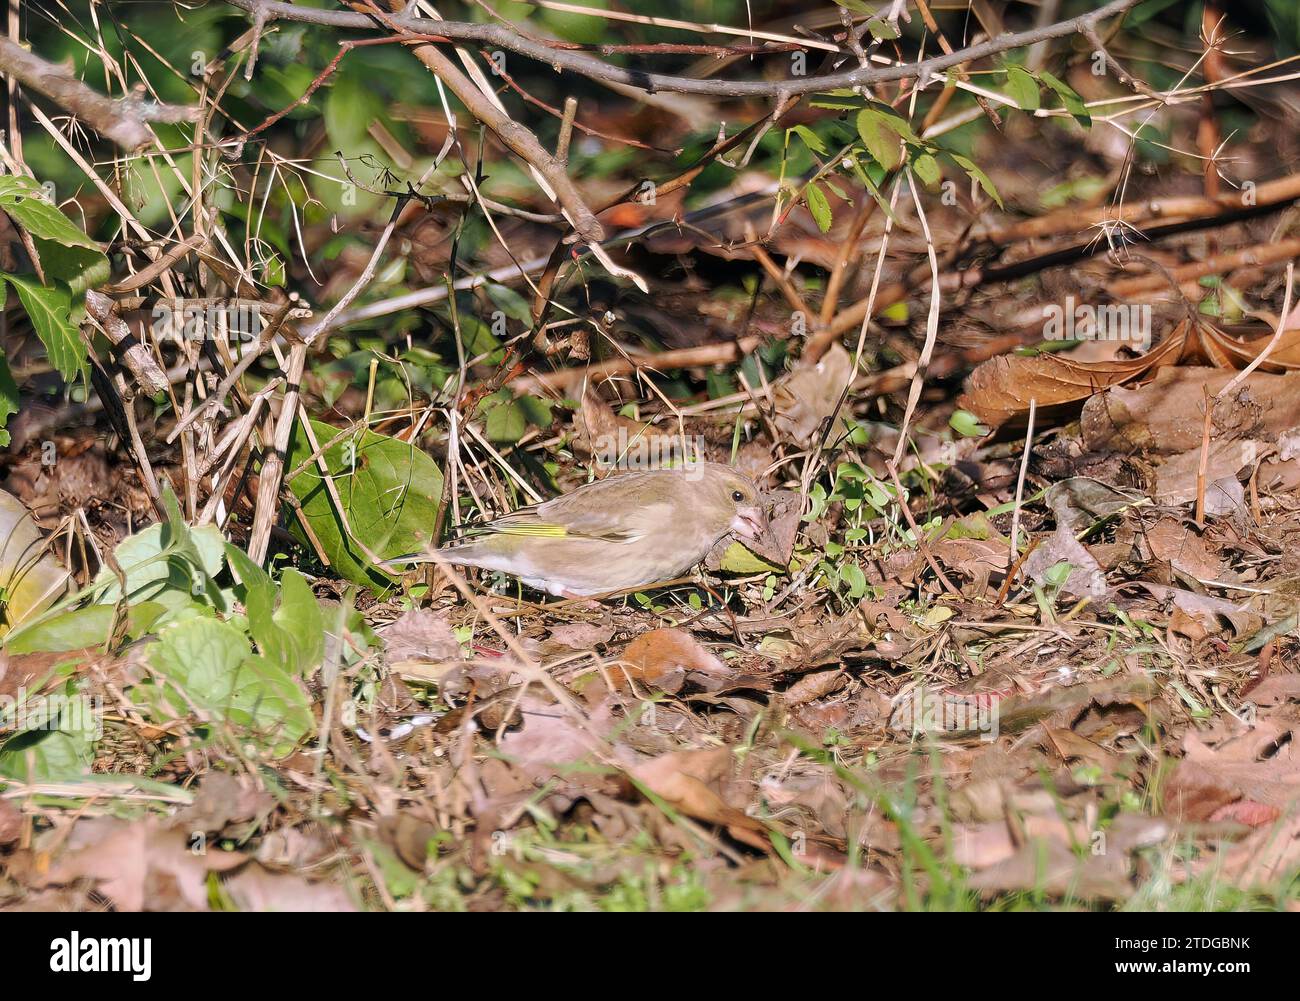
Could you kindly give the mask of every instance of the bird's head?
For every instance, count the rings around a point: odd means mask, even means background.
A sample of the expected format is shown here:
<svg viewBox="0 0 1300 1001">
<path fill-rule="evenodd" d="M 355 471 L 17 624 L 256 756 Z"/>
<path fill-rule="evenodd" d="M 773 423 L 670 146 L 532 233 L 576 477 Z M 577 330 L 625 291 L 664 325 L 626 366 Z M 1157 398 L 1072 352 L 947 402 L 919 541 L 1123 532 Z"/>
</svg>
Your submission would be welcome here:
<svg viewBox="0 0 1300 1001">
<path fill-rule="evenodd" d="M 718 523 L 724 532 L 733 532 L 740 537 L 752 540 L 759 538 L 767 527 L 767 515 L 760 499 L 758 489 L 751 480 L 729 467 L 715 464 L 705 467 L 703 485 L 707 492 L 707 503 L 719 513 Z"/>
</svg>

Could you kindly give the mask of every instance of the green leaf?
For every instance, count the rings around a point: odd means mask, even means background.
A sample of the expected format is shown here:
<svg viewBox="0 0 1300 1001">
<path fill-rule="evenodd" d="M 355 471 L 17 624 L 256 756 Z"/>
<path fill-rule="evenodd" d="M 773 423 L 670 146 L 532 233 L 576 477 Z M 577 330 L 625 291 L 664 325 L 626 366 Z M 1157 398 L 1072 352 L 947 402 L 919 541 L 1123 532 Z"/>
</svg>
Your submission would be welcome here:
<svg viewBox="0 0 1300 1001">
<path fill-rule="evenodd" d="M 349 152 L 366 139 L 370 126 L 383 112 L 384 104 L 375 88 L 367 82 L 363 73 L 348 70 L 337 75 L 330 87 L 324 103 L 324 122 L 332 148 Z"/>
<path fill-rule="evenodd" d="M 392 589 L 393 579 L 373 567 L 355 540 L 360 538 L 367 548 L 383 560 L 422 551 L 429 543 L 444 485 L 440 469 L 426 453 L 408 443 L 366 430 L 340 434 L 340 429 L 314 420 L 311 425 L 318 445 L 325 448 L 322 458 L 345 510 L 337 511 L 315 460 L 288 483 L 302 506 L 302 514 L 337 575 L 382 593 Z M 304 463 L 314 451 L 302 427 L 296 423 L 288 460 L 290 470 Z M 295 526 L 305 544 L 309 541 L 300 526 Z"/>
<path fill-rule="evenodd" d="M 849 596 L 854 599 L 860 598 L 866 593 L 867 583 L 864 573 L 857 564 L 845 563 L 840 568 L 840 580 L 849 587 Z"/>
<path fill-rule="evenodd" d="M 54 287 L 44 287 L 24 278 L 5 274 L 5 279 L 14 287 L 38 335 L 44 344 L 51 363 L 66 381 L 71 381 L 85 368 L 87 360 L 86 348 L 71 320 L 71 296 L 67 290 Z"/>
<path fill-rule="evenodd" d="M 43 188 L 34 179 L 3 174 L 0 178 L 0 208 L 11 216 L 33 236 L 68 247 L 79 247 L 102 253 L 102 248 L 57 208 L 46 199 Z"/>
<path fill-rule="evenodd" d="M 900 37 L 900 32 L 896 24 L 882 17 L 871 18 L 867 23 L 867 27 L 873 38 L 884 41 L 895 40 Z"/>
<path fill-rule="evenodd" d="M 931 186 L 937 183 L 941 178 L 941 170 L 935 157 L 926 153 L 920 155 L 912 162 L 912 166 L 918 176 L 925 185 Z"/>
<path fill-rule="evenodd" d="M 957 154 L 951 154 L 953 159 L 973 179 L 977 181 L 982 188 L 1000 207 L 1004 207 L 1002 200 L 993 183 L 983 171 L 972 160 Z"/>
<path fill-rule="evenodd" d="M 287 753 L 314 725 L 307 696 L 287 672 L 264 657 L 252 655 L 247 636 L 233 624 L 209 618 L 194 618 L 166 627 L 150 652 L 150 665 L 169 684 L 140 692 L 151 701 L 153 710 L 162 720 L 187 716 L 191 705 L 212 717 L 250 730 L 277 754 Z"/>
<path fill-rule="evenodd" d="M 324 654 L 324 620 L 314 595 L 302 575 L 292 569 L 285 569 L 281 581 L 279 609 L 275 609 L 276 589 L 269 576 L 238 547 L 226 544 L 226 558 L 243 583 L 243 600 L 252 637 L 262 655 L 292 675 L 304 675 L 319 664 Z"/>
<path fill-rule="evenodd" d="M 739 542 L 733 542 L 723 554 L 719 567 L 726 572 L 745 575 L 768 572 L 784 572 L 785 568 L 777 566 L 757 555 Z"/>
<path fill-rule="evenodd" d="M 26 730 L 13 736 L 0 747 L 0 774 L 25 782 L 52 782 L 81 780 L 89 773 L 93 764 L 95 739 L 93 730 L 88 728 L 66 729 L 60 728 Z M 78 716 L 86 716 L 84 712 L 78 711 Z"/>
<path fill-rule="evenodd" d="M 117 611 L 114 606 L 97 604 L 65 612 L 18 630 L 5 638 L 5 650 L 12 654 L 40 652 L 53 653 L 73 651 L 102 645 L 109 640 Z M 145 635 L 166 610 L 164 606 L 155 602 L 138 602 L 131 605 L 127 612 L 127 636 L 133 639 Z"/>
<path fill-rule="evenodd" d="M 18 411 L 19 399 L 19 393 L 6 358 L 0 353 L 0 448 L 10 445 L 10 435 L 6 428 L 8 417 Z M 4 307 L 4 283 L 0 281 L 0 312 Z"/>
<path fill-rule="evenodd" d="M 824 155 L 828 152 L 826 145 L 819 136 L 808 127 L 804 125 L 795 125 L 791 131 L 798 136 L 809 149 L 816 153 Z"/>
<path fill-rule="evenodd" d="M 485 418 L 485 434 L 490 441 L 514 444 L 521 438 L 530 424 L 543 428 L 549 426 L 553 421 L 551 406 L 547 401 L 527 395 L 515 398 L 510 390 L 500 390 L 483 399 L 477 412 Z"/>
<path fill-rule="evenodd" d="M 225 542 L 219 530 L 212 524 L 190 529 L 182 524 L 183 534 L 171 523 L 156 523 L 125 539 L 115 548 L 114 557 L 125 576 L 127 597 L 132 602 L 155 600 L 175 612 L 208 605 L 223 611 L 226 606 L 225 596 L 212 580 L 222 569 Z M 105 567 L 96 577 L 94 585 L 102 589 L 97 603 L 111 605 L 121 597 L 121 586 L 116 574 Z"/>
<path fill-rule="evenodd" d="M 949 425 L 960 434 L 965 437 L 981 437 L 988 433 L 988 428 L 980 423 L 978 418 L 971 412 L 959 409 L 953 412 L 949 419 Z"/>
<path fill-rule="evenodd" d="M 298 653 L 297 673 L 306 674 L 323 662 L 325 651 L 325 627 L 324 618 L 320 605 L 305 578 L 297 571 L 291 568 L 284 570 L 281 579 L 281 598 L 279 607 L 274 614 L 275 621 L 293 640 Z"/>
<path fill-rule="evenodd" d="M 805 189 L 805 197 L 808 208 L 821 232 L 828 232 L 832 224 L 832 210 L 825 195 L 815 184 L 809 183 Z"/>
<path fill-rule="evenodd" d="M 532 310 L 526 299 L 516 291 L 506 286 L 494 283 L 487 283 L 484 288 L 490 300 L 508 317 L 526 325 L 531 325 L 533 321 Z"/>
<path fill-rule="evenodd" d="M 1040 106 L 1040 91 L 1039 84 L 1033 75 L 1018 65 L 1009 65 L 1007 69 L 1008 81 L 1008 94 L 1022 110 L 1029 112 L 1036 111 Z"/>
<path fill-rule="evenodd" d="M 1083 127 L 1087 128 L 1091 126 L 1091 117 L 1081 97 L 1070 86 L 1046 71 L 1041 71 L 1039 75 L 1042 81 L 1058 94 L 1067 110 Z"/>
<path fill-rule="evenodd" d="M 810 103 L 813 108 L 831 110 L 856 110 L 861 108 L 862 104 L 861 100 L 856 101 L 844 99 L 826 98 L 818 98 L 811 101 Z"/>
<path fill-rule="evenodd" d="M 883 114 L 872 108 L 862 109 L 857 116 L 857 129 L 869 154 L 886 170 L 895 170 L 901 161 L 900 137 Z"/>
</svg>

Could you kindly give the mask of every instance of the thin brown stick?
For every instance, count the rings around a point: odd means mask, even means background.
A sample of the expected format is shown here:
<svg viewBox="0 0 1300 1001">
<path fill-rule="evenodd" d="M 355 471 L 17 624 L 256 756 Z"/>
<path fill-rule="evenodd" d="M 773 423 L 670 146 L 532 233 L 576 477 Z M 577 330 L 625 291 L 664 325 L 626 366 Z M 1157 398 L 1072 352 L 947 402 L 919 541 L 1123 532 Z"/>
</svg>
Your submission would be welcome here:
<svg viewBox="0 0 1300 1001">
<path fill-rule="evenodd" d="M 259 564 L 265 560 L 271 532 L 279 510 L 279 496 L 285 461 L 292 436 L 292 430 L 297 414 L 300 385 L 305 367 L 307 348 L 303 342 L 292 345 L 288 360 L 285 390 L 276 424 L 272 448 L 265 457 L 260 471 L 253 521 L 248 544 L 248 554 L 253 561 Z"/>
<path fill-rule="evenodd" d="M 571 388 L 587 380 L 595 384 L 613 377 L 643 371 L 667 371 L 684 368 L 736 362 L 759 346 L 763 339 L 755 335 L 748 335 L 737 340 L 672 350 L 651 354 L 610 359 L 590 366 L 561 369 L 553 372 L 524 375 L 512 380 L 508 385 L 520 392 L 547 390 L 559 391 Z"/>
<path fill-rule="evenodd" d="M 551 191 L 576 232 L 586 241 L 596 243 L 604 238 L 604 230 L 567 173 L 563 164 L 544 148 L 533 133 L 492 103 L 456 65 L 434 45 L 426 42 L 413 41 L 412 53 L 458 97 L 472 115 L 493 132 L 504 145 L 536 170 Z M 375 14 L 396 31 L 409 37 L 419 34 L 402 27 L 401 18 L 384 14 L 371 4 Z M 396 9 L 405 6 L 398 0 L 389 0 Z M 445 22 L 440 21 L 438 27 L 440 35 Z"/>
</svg>

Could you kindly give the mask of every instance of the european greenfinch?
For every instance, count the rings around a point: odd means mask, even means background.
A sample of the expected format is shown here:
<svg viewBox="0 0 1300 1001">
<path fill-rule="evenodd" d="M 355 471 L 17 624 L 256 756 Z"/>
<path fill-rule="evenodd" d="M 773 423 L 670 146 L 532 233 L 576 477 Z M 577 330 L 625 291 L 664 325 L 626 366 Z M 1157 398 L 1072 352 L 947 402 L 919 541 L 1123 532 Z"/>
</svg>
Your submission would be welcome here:
<svg viewBox="0 0 1300 1001">
<path fill-rule="evenodd" d="M 727 465 L 694 462 L 681 468 L 629 472 L 583 485 L 572 492 L 468 529 L 465 537 L 437 551 L 449 563 L 507 572 L 531 587 L 562 597 L 585 597 L 629 590 L 682 576 L 705 557 L 712 547 L 728 533 L 752 540 L 759 537 L 767 525 L 756 484 Z"/>
</svg>

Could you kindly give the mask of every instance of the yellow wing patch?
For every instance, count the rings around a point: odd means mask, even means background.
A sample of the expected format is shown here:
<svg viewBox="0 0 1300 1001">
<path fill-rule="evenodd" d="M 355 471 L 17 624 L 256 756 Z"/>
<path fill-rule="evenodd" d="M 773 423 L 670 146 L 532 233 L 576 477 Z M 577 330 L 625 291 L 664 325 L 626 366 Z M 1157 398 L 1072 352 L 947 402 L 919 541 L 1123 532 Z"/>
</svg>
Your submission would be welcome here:
<svg viewBox="0 0 1300 1001">
<path fill-rule="evenodd" d="M 507 523 L 492 526 L 491 530 L 499 534 L 534 537 L 557 538 L 567 537 L 569 533 L 565 527 L 557 524 L 537 523 L 525 523 L 511 524 Z"/>
</svg>

